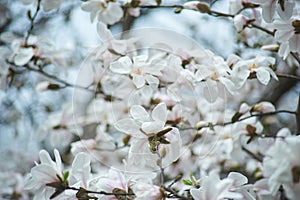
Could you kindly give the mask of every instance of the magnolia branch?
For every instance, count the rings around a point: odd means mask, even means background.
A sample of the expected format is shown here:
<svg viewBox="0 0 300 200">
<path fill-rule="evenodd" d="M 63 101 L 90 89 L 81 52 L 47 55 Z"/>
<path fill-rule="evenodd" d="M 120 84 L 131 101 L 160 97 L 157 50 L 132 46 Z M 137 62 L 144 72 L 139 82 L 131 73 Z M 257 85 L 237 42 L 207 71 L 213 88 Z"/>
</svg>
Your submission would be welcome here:
<svg viewBox="0 0 300 200">
<path fill-rule="evenodd" d="M 181 128 L 179 127 L 180 130 L 199 130 L 203 128 L 211 128 L 217 126 L 224 126 L 234 124 L 234 123 L 243 121 L 249 119 L 253 117 L 262 117 L 267 116 L 274 115 L 282 113 L 290 114 L 295 115 L 297 115 L 297 112 L 293 111 L 285 110 L 279 110 L 272 112 L 260 113 L 254 114 L 250 113 L 250 115 L 233 121 L 222 123 L 214 123 L 216 124 L 209 123 L 209 124 L 198 127 L 191 127 Z"/>
<path fill-rule="evenodd" d="M 28 11 L 28 16 L 30 20 L 30 26 L 29 30 L 25 39 L 25 45 L 29 44 L 28 43 L 28 40 L 34 28 L 34 22 L 40 10 L 41 0 L 38 0 L 37 3 L 37 5 L 35 13 L 32 17 L 31 14 L 31 13 L 32 12 Z"/>
</svg>

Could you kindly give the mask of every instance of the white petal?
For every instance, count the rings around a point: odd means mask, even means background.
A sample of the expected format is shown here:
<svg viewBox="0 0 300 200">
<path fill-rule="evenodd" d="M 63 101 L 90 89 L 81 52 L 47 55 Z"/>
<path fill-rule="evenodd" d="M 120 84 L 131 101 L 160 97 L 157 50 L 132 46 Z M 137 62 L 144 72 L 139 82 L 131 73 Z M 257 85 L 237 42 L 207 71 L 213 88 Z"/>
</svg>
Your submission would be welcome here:
<svg viewBox="0 0 300 200">
<path fill-rule="evenodd" d="M 209 79 L 208 80 L 207 79 L 203 88 L 203 93 L 204 97 L 207 101 L 211 103 L 215 102 L 218 97 L 218 91 L 217 84 L 216 82 Z"/>
<path fill-rule="evenodd" d="M 110 64 L 110 70 L 113 72 L 121 74 L 129 74 L 131 70 L 132 64 L 132 63 L 131 59 L 127 56 L 123 57 L 122 57 L 118 60 Z"/>
<path fill-rule="evenodd" d="M 111 45 L 113 49 L 113 50 L 120 54 L 124 54 L 126 52 L 127 46 L 126 42 L 121 40 L 113 40 L 111 41 Z"/>
<path fill-rule="evenodd" d="M 146 122 L 142 124 L 142 130 L 146 133 L 150 134 L 151 133 L 156 133 L 162 130 L 163 130 L 165 123 L 166 122 L 158 121 L 153 121 L 151 122 Z"/>
<path fill-rule="evenodd" d="M 118 121 L 114 124 L 115 128 L 120 131 L 128 134 L 137 134 L 135 133 L 139 132 L 140 127 L 139 127 L 133 119 L 129 118 L 124 118 L 126 119 L 122 119 Z"/>
<path fill-rule="evenodd" d="M 256 70 L 255 68 L 257 78 L 262 84 L 267 85 L 269 83 L 270 79 L 270 75 L 268 71 L 263 68 L 257 68 Z"/>
<path fill-rule="evenodd" d="M 159 103 L 153 110 L 151 116 L 153 120 L 158 121 L 166 122 L 167 116 L 167 107 L 165 103 Z"/>
<path fill-rule="evenodd" d="M 133 82 L 137 88 L 140 88 L 144 86 L 145 84 L 145 80 L 143 76 L 135 74 L 132 74 L 133 80 Z"/>
<path fill-rule="evenodd" d="M 295 7 L 295 2 L 293 1 L 285 0 L 284 3 L 284 12 L 279 4 L 277 7 L 277 12 L 279 15 L 283 20 L 287 20 L 290 19 L 293 13 L 294 5 Z"/>
<path fill-rule="evenodd" d="M 40 160 L 42 164 L 52 165 L 53 162 L 48 152 L 44 150 L 41 150 L 39 153 Z"/>
<path fill-rule="evenodd" d="M 136 120 L 140 121 L 141 122 L 149 121 L 150 119 L 150 117 L 146 110 L 142 106 L 138 105 L 135 105 L 131 107 L 130 112 L 131 116 Z"/>
<path fill-rule="evenodd" d="M 272 22 L 275 11 L 275 8 L 276 4 L 275 0 L 273 0 L 263 5 L 262 6 L 263 12 L 262 10 L 263 19 L 267 22 L 269 23 Z"/>
<path fill-rule="evenodd" d="M 72 176 L 77 180 L 75 181 L 82 181 L 84 187 L 87 187 L 87 182 L 89 179 L 91 169 L 90 162 L 90 156 L 87 154 L 82 152 L 78 154 L 77 154 L 73 161 L 72 166 L 71 172 Z"/>
<path fill-rule="evenodd" d="M 34 54 L 33 48 L 20 48 L 16 55 L 14 59 L 14 63 L 19 66 L 25 65 L 26 64 L 30 61 Z"/>
<path fill-rule="evenodd" d="M 234 186 L 241 186 L 248 183 L 248 181 L 247 177 L 246 177 L 243 175 L 239 173 L 235 172 L 230 172 L 228 176 L 228 178 L 234 180 Z"/>
<path fill-rule="evenodd" d="M 299 34 L 294 35 L 291 39 L 290 38 L 289 45 L 290 51 L 295 52 L 299 52 L 300 50 L 300 38 Z"/>
<path fill-rule="evenodd" d="M 113 37 L 111 33 L 105 24 L 101 22 L 98 22 L 97 25 L 97 32 L 100 37 L 102 40 L 103 41 L 107 43 L 108 42 L 111 40 L 113 40 Z"/>
</svg>

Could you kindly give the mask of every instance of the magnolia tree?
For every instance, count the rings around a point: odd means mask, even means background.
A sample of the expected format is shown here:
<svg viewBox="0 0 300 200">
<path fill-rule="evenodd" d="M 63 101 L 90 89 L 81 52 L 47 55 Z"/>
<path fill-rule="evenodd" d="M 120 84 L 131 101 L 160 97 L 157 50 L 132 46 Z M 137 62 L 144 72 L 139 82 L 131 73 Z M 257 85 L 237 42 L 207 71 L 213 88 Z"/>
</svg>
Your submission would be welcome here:
<svg viewBox="0 0 300 200">
<path fill-rule="evenodd" d="M 300 199 L 300 107 L 298 102 L 300 54 L 300 11 L 295 0 L 238 0 L 205 2 L 199 1 L 119 0 L 93 0 L 79 1 L 57 0 L 23 0 L 19 2 L 4 1 L 0 4 L 2 9 L 0 42 L 1 66 L 1 121 L 0 148 L 3 156 L 0 175 L 0 189 L 1 199 L 76 199 L 80 200 L 103 199 L 154 199 L 191 199 L 200 200 L 241 199 Z M 191 34 L 173 29 L 156 26 L 150 29 L 155 11 L 159 17 L 159 22 L 169 22 L 173 18 L 182 22 L 183 30 L 189 30 Z M 101 41 L 90 38 L 89 27 L 94 27 Z M 197 37 L 208 33 L 210 40 Z M 234 44 L 230 46 L 228 40 L 232 40 Z"/>
</svg>

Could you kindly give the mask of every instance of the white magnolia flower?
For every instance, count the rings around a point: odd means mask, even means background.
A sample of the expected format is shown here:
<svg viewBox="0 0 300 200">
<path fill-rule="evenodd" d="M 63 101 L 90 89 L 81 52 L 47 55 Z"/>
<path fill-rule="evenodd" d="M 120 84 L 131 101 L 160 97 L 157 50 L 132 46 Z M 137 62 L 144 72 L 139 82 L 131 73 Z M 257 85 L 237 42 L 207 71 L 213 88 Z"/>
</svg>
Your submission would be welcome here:
<svg viewBox="0 0 300 200">
<path fill-rule="evenodd" d="M 275 20 L 273 24 L 274 29 L 276 29 L 275 36 L 275 40 L 281 43 L 278 54 L 285 59 L 286 59 L 290 52 L 296 52 L 294 53 L 300 52 L 300 36 L 299 32 L 300 26 L 300 18 L 294 18 L 294 17 L 288 20 Z"/>
<path fill-rule="evenodd" d="M 200 179 L 200 183 L 201 187 L 198 189 L 191 189 L 191 195 L 192 195 L 194 199 L 201 200 L 211 200 L 232 199 L 236 200 L 239 199 L 247 199 L 252 200 L 256 199 L 247 191 L 249 189 L 244 185 L 248 182 L 247 178 L 243 175 L 236 172 L 233 172 L 229 173 L 228 177 L 224 179 L 221 180 L 216 170 L 214 170 L 209 173 L 209 175 L 204 177 Z"/>
<path fill-rule="evenodd" d="M 123 11 L 119 2 L 108 1 L 104 0 L 90 0 L 86 2 L 84 2 L 81 6 L 82 10 L 89 12 L 90 12 L 90 19 L 92 23 L 97 16 L 99 22 L 103 22 L 103 23 L 111 25 L 114 24 L 120 20 L 123 16 Z"/>
<path fill-rule="evenodd" d="M 165 103 L 161 103 L 157 105 L 156 105 L 152 111 L 151 116 L 148 113 L 145 109 L 145 108 L 139 105 L 135 105 L 130 108 L 130 112 L 131 118 L 127 118 L 123 119 L 120 120 L 115 123 L 115 127 L 120 131 L 133 136 L 141 138 L 147 138 L 148 136 L 152 136 L 153 133 L 156 133 L 163 130 L 164 129 L 167 118 L 167 108 Z"/>
<path fill-rule="evenodd" d="M 57 176 L 61 177 L 62 179 L 63 175 L 63 168 L 61 158 L 59 153 L 56 149 L 54 150 L 55 162 L 52 160 L 48 152 L 44 150 L 41 150 L 39 154 L 41 163 L 39 164 L 36 163 L 36 166 L 31 169 L 31 177 L 27 183 L 25 188 L 32 191 L 36 191 L 34 198 L 34 200 L 38 200 L 49 199 L 49 198 L 52 194 L 54 192 L 54 188 L 47 187 L 46 185 L 47 183 L 60 182 L 59 178 Z"/>
<path fill-rule="evenodd" d="M 300 178 L 299 174 L 300 168 L 300 162 L 299 158 L 300 154 L 300 136 L 292 136 L 289 134 L 283 134 L 287 137 L 281 137 L 276 139 L 275 143 L 269 148 L 263 161 L 263 171 L 264 177 L 268 178 L 269 189 L 273 196 L 277 193 L 281 185 L 282 185 L 286 195 L 289 199 L 296 200 L 300 195 Z M 280 131 L 277 136 L 282 135 L 284 131 Z"/>
<path fill-rule="evenodd" d="M 147 83 L 151 86 L 157 87 L 159 83 L 159 79 L 156 77 L 162 75 L 161 71 L 164 67 L 166 63 L 162 60 L 158 60 L 148 61 L 146 56 L 134 56 L 131 61 L 131 58 L 127 56 L 122 57 L 118 60 L 110 64 L 110 70 L 115 73 L 122 74 L 127 74 L 131 76 L 133 82 L 137 88 L 139 88 L 143 87 Z"/>
<path fill-rule="evenodd" d="M 276 9 L 277 11 L 277 12 L 282 19 L 284 20 L 288 20 L 292 15 L 295 4 L 295 1 L 293 0 L 283 0 L 285 1 L 277 0 L 250 0 L 254 3 L 257 3 L 261 5 L 262 7 L 262 15 L 264 20 L 269 23 L 272 22 L 275 12 Z"/>
<path fill-rule="evenodd" d="M 122 55 L 126 53 L 126 51 L 130 51 L 134 46 L 134 43 L 138 40 L 135 38 L 131 38 L 127 40 L 119 40 L 115 39 L 110 31 L 104 23 L 100 22 L 98 22 L 97 27 L 97 32 L 104 44 L 103 45 L 102 49 L 105 49 L 112 50 L 117 53 L 122 54 Z M 100 51 L 101 54 L 105 54 L 102 56 L 107 59 L 110 57 L 109 53 L 107 52 Z"/>
<path fill-rule="evenodd" d="M 243 60 L 237 56 L 233 55 L 228 57 L 228 65 L 232 67 L 231 75 L 230 76 L 230 80 L 228 79 L 223 79 L 223 81 L 227 83 L 226 85 L 228 90 L 232 93 L 241 88 L 245 83 L 248 78 L 252 78 L 255 77 L 259 80 L 258 81 L 265 85 L 267 85 L 270 81 L 272 76 L 275 80 L 278 80 L 277 76 L 271 68 L 275 63 L 275 59 L 271 57 L 267 57 L 263 56 L 260 55 L 255 58 L 247 60 Z"/>
<path fill-rule="evenodd" d="M 41 4 L 44 10 L 45 12 L 46 10 L 46 12 L 54 9 L 58 9 L 63 1 L 64 0 L 41 0 Z M 38 0 L 23 0 L 21 1 L 25 4 L 31 4 L 33 1 L 36 5 L 37 1 Z"/>
<path fill-rule="evenodd" d="M 131 118 L 127 118 L 119 120 L 115 123 L 115 127 L 120 131 L 135 137 L 132 140 L 132 144 L 129 150 L 129 161 L 130 161 L 139 165 L 156 166 L 157 155 L 153 154 L 156 150 L 160 153 L 163 158 L 163 165 L 165 166 L 177 160 L 180 154 L 181 145 L 182 145 L 180 134 L 178 129 L 176 128 L 165 127 L 166 122 L 167 118 L 167 108 L 165 103 L 159 103 L 153 110 L 150 116 L 146 110 L 142 106 L 138 105 L 132 106 L 130 110 Z M 162 136 L 167 142 L 159 142 L 158 148 L 157 150 L 156 142 L 161 140 L 158 138 L 156 138 L 158 132 L 163 131 L 168 129 L 168 132 Z"/>
</svg>

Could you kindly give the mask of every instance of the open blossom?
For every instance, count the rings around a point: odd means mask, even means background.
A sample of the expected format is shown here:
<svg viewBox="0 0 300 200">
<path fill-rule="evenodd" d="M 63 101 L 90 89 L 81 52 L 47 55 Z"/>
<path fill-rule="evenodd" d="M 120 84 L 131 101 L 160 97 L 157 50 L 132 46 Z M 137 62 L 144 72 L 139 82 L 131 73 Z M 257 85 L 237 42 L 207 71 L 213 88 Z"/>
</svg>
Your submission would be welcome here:
<svg viewBox="0 0 300 200">
<path fill-rule="evenodd" d="M 149 62 L 146 56 L 135 56 L 131 59 L 129 56 L 122 57 L 118 60 L 110 64 L 110 70 L 116 73 L 123 74 L 129 74 L 132 78 L 132 80 L 136 87 L 139 88 L 143 87 L 146 84 L 158 86 L 159 82 L 158 76 L 162 75 L 161 70 L 164 68 L 165 64 L 163 61 L 155 60 Z"/>
<path fill-rule="evenodd" d="M 137 137 L 144 138 L 148 136 L 151 136 L 151 134 L 156 133 L 163 130 L 164 127 L 167 119 L 167 108 L 165 103 L 161 103 L 157 105 L 156 105 L 151 114 L 151 117 L 148 113 L 145 109 L 145 108 L 139 105 L 135 105 L 130 108 L 130 110 L 131 118 L 127 118 L 123 119 L 120 120 L 115 123 L 115 127 L 120 131 L 133 136 Z"/>
<path fill-rule="evenodd" d="M 181 145 L 182 145 L 180 134 L 177 128 L 165 127 L 166 122 L 167 118 L 167 108 L 165 103 L 159 103 L 153 110 L 150 116 L 147 112 L 142 106 L 138 105 L 132 106 L 130 110 L 131 118 L 122 119 L 116 122 L 115 126 L 118 130 L 130 135 L 134 137 L 131 146 L 129 150 L 129 160 L 134 163 L 141 165 L 147 165 L 153 166 L 153 162 L 156 167 L 157 155 L 154 154 L 155 150 L 159 152 L 163 158 L 163 165 L 165 166 L 175 161 L 179 157 Z M 157 136 L 158 133 L 165 130 L 169 130 L 162 136 Z M 163 140 L 163 142 L 159 141 Z"/>
<path fill-rule="evenodd" d="M 300 19 L 299 15 L 296 17 L 292 17 L 291 19 L 287 20 L 275 20 L 273 24 L 274 29 L 276 29 L 275 36 L 275 40 L 281 43 L 278 54 L 285 59 L 286 59 L 290 52 L 296 52 L 294 53 L 300 52 L 300 30 L 299 32 L 300 26 Z"/>
<path fill-rule="evenodd" d="M 272 22 L 275 12 L 276 9 L 277 11 L 277 12 L 282 19 L 284 20 L 288 20 L 292 15 L 295 4 L 295 1 L 293 0 L 283 0 L 285 1 L 277 0 L 250 0 L 254 3 L 257 3 L 261 5 L 262 7 L 262 15 L 265 21 L 269 23 Z"/>
<path fill-rule="evenodd" d="M 103 58 L 103 59 L 107 60 L 108 59 L 111 57 L 112 57 L 109 52 L 110 51 L 104 51 L 103 53 L 103 48 L 105 50 L 110 50 L 117 52 L 115 53 L 124 54 L 127 52 L 125 51 L 129 51 L 134 47 L 134 43 L 138 40 L 135 38 L 131 38 L 127 40 L 121 40 L 115 39 L 110 31 L 104 23 L 100 22 L 98 22 L 97 27 L 97 32 L 104 44 L 103 43 L 102 51 L 98 52 L 102 54 Z"/>
<path fill-rule="evenodd" d="M 44 150 L 41 150 L 39 154 L 40 158 L 40 164 L 36 164 L 36 166 L 31 169 L 31 177 L 29 181 L 28 181 L 26 185 L 26 189 L 36 191 L 35 195 L 34 200 L 38 200 L 49 199 L 50 195 L 54 192 L 54 188 L 46 187 L 46 183 L 60 182 L 59 178 L 57 176 L 63 177 L 62 171 L 63 169 L 61 158 L 59 152 L 55 149 L 54 151 L 55 161 L 52 160 L 48 152 Z"/>
<path fill-rule="evenodd" d="M 46 10 L 46 12 L 54 9 L 58 9 L 63 1 L 64 0 L 41 0 L 41 4 L 44 10 L 45 12 Z M 31 2 L 37 3 L 37 0 L 23 0 L 22 1 L 24 4 L 28 4 L 33 3 Z"/>
<path fill-rule="evenodd" d="M 278 79 L 275 73 L 271 68 L 275 63 L 275 59 L 271 57 L 267 57 L 263 56 L 260 55 L 252 59 L 247 60 L 243 60 L 239 57 L 235 55 L 231 55 L 228 59 L 228 64 L 232 69 L 230 77 L 230 81 L 229 79 L 224 79 L 223 82 L 224 80 L 227 84 L 226 85 L 228 90 L 232 93 L 237 90 L 241 88 L 245 83 L 248 78 L 252 78 L 255 77 L 259 80 L 258 81 L 265 85 L 267 85 L 270 81 L 272 76 L 275 80 L 279 80 Z"/>
<path fill-rule="evenodd" d="M 269 190 L 274 197 L 282 184 L 285 191 L 286 196 L 290 199 L 295 200 L 299 198 L 300 192 L 300 179 L 299 175 L 300 167 L 300 162 L 299 158 L 300 150 L 300 140 L 299 136 L 292 136 L 282 132 L 286 132 L 286 129 L 278 132 L 277 136 L 281 138 L 276 139 L 275 143 L 269 148 L 263 161 L 263 171 L 264 177 L 268 178 L 268 182 Z M 285 135 L 283 137 L 280 135 Z"/>
<path fill-rule="evenodd" d="M 84 2 L 81 6 L 82 10 L 89 12 L 90 12 L 90 18 L 92 23 L 97 16 L 98 20 L 106 24 L 112 25 L 119 21 L 123 16 L 123 11 L 119 2 L 108 1 L 104 0 L 90 0 L 86 2 Z"/>
<path fill-rule="evenodd" d="M 191 195 L 192 195 L 194 199 L 201 200 L 211 200 L 232 199 L 236 200 L 238 199 L 242 199 L 253 200 L 254 198 L 248 191 L 251 187 L 248 188 L 245 184 L 248 182 L 247 177 L 239 173 L 235 172 L 233 172 L 229 173 L 228 177 L 224 179 L 221 180 L 216 170 L 214 170 L 209 173 L 209 175 L 204 177 L 200 179 L 200 188 L 198 189 L 191 189 Z"/>
</svg>

